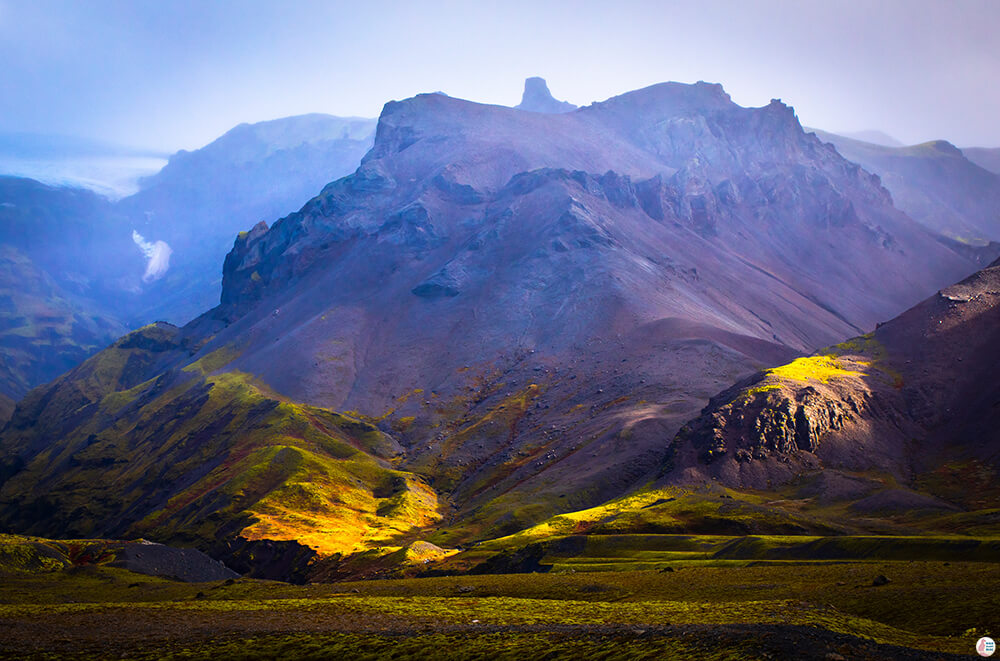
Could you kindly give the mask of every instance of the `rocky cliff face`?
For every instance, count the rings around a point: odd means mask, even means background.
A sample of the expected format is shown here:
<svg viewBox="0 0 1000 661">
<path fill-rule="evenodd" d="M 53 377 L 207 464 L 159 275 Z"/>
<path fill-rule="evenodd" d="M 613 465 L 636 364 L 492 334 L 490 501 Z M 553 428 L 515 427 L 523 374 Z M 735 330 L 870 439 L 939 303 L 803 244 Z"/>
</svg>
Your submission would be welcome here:
<svg viewBox="0 0 1000 661">
<path fill-rule="evenodd" d="M 853 471 L 883 471 L 906 485 L 962 501 L 1000 497 L 995 488 L 961 495 L 953 482 L 961 472 L 996 474 L 1000 437 L 996 431 L 1000 392 L 991 376 L 1000 359 L 997 343 L 1000 318 L 1000 265 L 999 261 L 958 284 L 945 289 L 870 333 L 753 377 L 716 396 L 697 419 L 685 426 L 673 441 L 669 474 L 678 481 L 714 478 L 732 486 L 755 488 L 777 487 L 819 468 Z"/>
</svg>

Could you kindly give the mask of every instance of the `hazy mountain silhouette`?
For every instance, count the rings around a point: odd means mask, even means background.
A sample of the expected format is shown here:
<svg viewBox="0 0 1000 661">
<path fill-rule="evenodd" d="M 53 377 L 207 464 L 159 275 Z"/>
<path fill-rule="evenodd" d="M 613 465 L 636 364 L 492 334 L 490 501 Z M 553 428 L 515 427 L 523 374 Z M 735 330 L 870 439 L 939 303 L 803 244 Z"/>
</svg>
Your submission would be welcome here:
<svg viewBox="0 0 1000 661">
<path fill-rule="evenodd" d="M 1 296 L 6 296 L 0 391 L 17 399 L 30 388 L 49 381 L 114 340 L 126 329 L 160 319 L 185 321 L 218 303 L 221 286 L 221 264 L 237 233 L 263 218 L 271 218 L 298 207 L 329 181 L 354 170 L 373 140 L 374 120 L 309 115 L 239 126 L 200 150 L 175 154 L 161 172 L 143 182 L 141 192 L 114 203 L 86 189 L 47 185 L 24 178 L 0 177 L 0 245 L 11 249 L 3 254 L 5 276 Z M 48 155 L 55 159 L 106 154 L 111 147 L 98 142 L 35 136 L 2 136 L 0 143 L 14 154 Z"/>
<path fill-rule="evenodd" d="M 970 147 L 962 149 L 963 154 L 972 162 L 987 170 L 996 174 L 1000 174 L 1000 148 L 983 148 Z"/>
<path fill-rule="evenodd" d="M 906 147 L 888 147 L 862 142 L 820 131 L 815 132 L 820 138 L 833 144 L 844 157 L 861 165 L 881 178 L 883 184 L 891 192 L 896 206 L 929 229 L 962 242 L 977 244 L 1000 240 L 1000 176 L 981 167 L 967 158 L 964 152 L 945 141 L 937 141 Z"/>
</svg>

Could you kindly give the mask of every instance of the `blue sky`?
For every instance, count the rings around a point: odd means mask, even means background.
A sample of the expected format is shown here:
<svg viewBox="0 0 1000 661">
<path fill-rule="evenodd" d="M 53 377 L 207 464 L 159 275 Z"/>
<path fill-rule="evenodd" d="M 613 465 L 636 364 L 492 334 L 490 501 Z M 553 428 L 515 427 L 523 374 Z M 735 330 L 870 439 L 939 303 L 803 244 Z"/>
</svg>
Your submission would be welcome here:
<svg viewBox="0 0 1000 661">
<path fill-rule="evenodd" d="M 487 103 L 517 104 L 525 76 L 543 75 L 556 97 L 583 104 L 665 80 L 721 82 L 737 103 L 755 107 L 777 97 L 794 106 L 803 124 L 835 131 L 882 130 L 908 143 L 943 137 L 961 145 L 1000 146 L 1000 85 L 995 84 L 1000 67 L 1000 2 L 981 0 L 732 1 L 516 2 L 408 2 L 222 1 L 0 0 L 0 130 L 76 135 L 168 150 L 199 147 L 237 124 L 308 112 L 377 117 L 384 102 L 432 90 Z"/>
</svg>

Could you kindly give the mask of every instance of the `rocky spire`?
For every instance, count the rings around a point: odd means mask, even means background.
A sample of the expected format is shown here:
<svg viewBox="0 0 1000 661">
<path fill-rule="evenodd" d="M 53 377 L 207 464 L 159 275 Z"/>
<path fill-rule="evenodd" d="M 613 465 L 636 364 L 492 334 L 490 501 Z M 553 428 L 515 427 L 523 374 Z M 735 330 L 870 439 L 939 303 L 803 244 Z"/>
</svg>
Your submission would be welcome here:
<svg viewBox="0 0 1000 661">
<path fill-rule="evenodd" d="M 575 110 L 577 106 L 567 102 L 557 100 L 551 94 L 543 77 L 531 77 L 526 79 L 521 103 L 515 107 L 521 110 L 543 113 L 563 113 Z"/>
</svg>

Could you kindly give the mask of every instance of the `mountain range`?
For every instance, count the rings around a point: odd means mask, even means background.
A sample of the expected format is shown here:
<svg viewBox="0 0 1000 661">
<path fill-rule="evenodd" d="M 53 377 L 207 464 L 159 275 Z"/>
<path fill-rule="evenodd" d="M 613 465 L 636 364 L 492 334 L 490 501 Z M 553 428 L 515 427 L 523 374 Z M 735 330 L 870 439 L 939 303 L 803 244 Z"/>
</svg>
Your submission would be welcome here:
<svg viewBox="0 0 1000 661">
<path fill-rule="evenodd" d="M 901 434 L 864 447 L 869 459 L 850 463 L 864 437 L 835 442 L 848 413 L 866 424 L 871 411 L 906 411 L 919 396 L 933 409 L 942 369 L 922 380 L 897 363 L 938 346 L 890 335 L 911 321 L 886 323 L 873 336 L 839 346 L 996 259 L 995 229 L 977 205 L 959 208 L 960 222 L 982 230 L 982 242 L 941 236 L 958 221 L 929 214 L 917 219 L 898 208 L 883 181 L 801 126 L 791 108 L 776 100 L 761 108 L 738 107 L 719 85 L 664 83 L 573 110 L 543 102 L 548 87 L 528 82 L 522 110 L 427 94 L 384 106 L 372 144 L 354 173 L 328 183 L 298 211 L 239 233 L 223 265 L 221 303 L 181 328 L 162 322 L 137 330 L 22 400 L 0 436 L 0 524 L 14 531 L 49 536 L 143 536 L 197 546 L 240 567 L 250 558 L 274 558 L 283 578 L 325 559 L 430 542 L 445 549 L 515 533 L 566 512 L 598 506 L 646 484 L 722 484 L 737 490 L 774 490 L 831 462 L 840 471 L 882 470 L 911 488 L 939 468 L 939 455 L 917 464 L 911 455 L 937 442 L 931 418 L 912 418 L 927 440 Z M 964 314 L 987 320 L 994 267 L 978 276 Z M 200 235 L 188 227 L 168 236 L 153 214 L 147 238 L 188 250 Z M 150 211 L 160 187 L 177 180 L 168 169 L 122 209 Z M 834 388 L 843 375 L 853 389 L 878 379 L 891 375 L 868 396 Z M 976 362 L 989 343 L 983 329 L 968 354 L 940 353 Z M 757 444 L 740 429 L 753 418 L 763 431 Z M 924 171 L 903 168 L 903 181 Z"/>
<path fill-rule="evenodd" d="M 884 186 L 891 192 L 895 205 L 914 219 L 935 232 L 965 244 L 984 245 L 1000 239 L 1000 175 L 981 166 L 967 156 L 966 152 L 943 140 L 918 145 L 890 147 L 864 142 L 819 131 L 814 131 L 822 140 L 832 143 L 843 156 L 879 176 Z"/>
<path fill-rule="evenodd" d="M 55 377 L 107 345 L 127 330 L 160 319 L 184 322 L 218 303 L 221 283 L 221 264 L 238 230 L 301 204 L 328 182 L 354 170 L 370 146 L 375 120 L 310 115 L 239 126 L 200 150 L 175 154 L 159 173 L 142 181 L 139 192 L 115 202 L 86 189 L 50 185 L 24 178 L 0 176 L 0 242 L 5 273 L 0 292 L 10 303 L 4 308 L 3 353 L 0 369 L 0 393 L 15 398 Z M 68 153 L 99 148 L 87 144 L 75 150 L 71 142 Z M 40 141 L 53 152 L 62 141 Z"/>
</svg>

